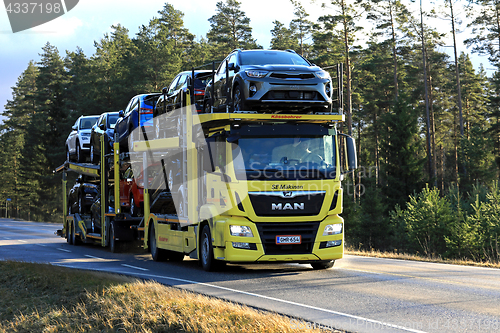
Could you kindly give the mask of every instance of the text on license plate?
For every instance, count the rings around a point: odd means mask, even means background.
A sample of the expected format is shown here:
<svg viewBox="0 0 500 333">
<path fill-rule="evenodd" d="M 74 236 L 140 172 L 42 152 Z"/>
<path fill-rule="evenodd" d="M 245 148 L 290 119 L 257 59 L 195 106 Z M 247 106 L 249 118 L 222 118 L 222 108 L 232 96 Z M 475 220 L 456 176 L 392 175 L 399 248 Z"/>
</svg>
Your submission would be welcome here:
<svg viewBox="0 0 500 333">
<path fill-rule="evenodd" d="M 301 244 L 301 236 L 299 235 L 289 235 L 285 236 L 276 236 L 276 244 Z"/>
</svg>

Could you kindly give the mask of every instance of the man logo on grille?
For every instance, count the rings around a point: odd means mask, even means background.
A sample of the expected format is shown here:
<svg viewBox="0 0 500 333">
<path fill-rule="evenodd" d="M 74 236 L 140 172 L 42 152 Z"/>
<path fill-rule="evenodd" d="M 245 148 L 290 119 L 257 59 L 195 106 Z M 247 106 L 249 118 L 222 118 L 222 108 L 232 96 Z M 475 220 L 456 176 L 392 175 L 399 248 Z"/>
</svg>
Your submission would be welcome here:
<svg viewBox="0 0 500 333">
<path fill-rule="evenodd" d="M 284 191 L 283 194 L 283 198 L 291 198 L 293 196 L 293 192 L 289 191 Z"/>
<path fill-rule="evenodd" d="M 29 29 L 41 25 L 61 16 L 73 9 L 78 4 L 79 0 L 23 0 L 4 0 L 4 4 L 7 12 L 13 33 Z"/>
</svg>

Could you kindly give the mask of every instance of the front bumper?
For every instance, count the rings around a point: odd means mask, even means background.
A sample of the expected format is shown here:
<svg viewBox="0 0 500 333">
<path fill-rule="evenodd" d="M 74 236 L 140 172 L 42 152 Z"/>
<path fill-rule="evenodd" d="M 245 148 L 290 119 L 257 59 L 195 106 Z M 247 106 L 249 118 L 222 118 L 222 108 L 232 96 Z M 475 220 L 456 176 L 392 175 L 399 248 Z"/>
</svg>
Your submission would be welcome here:
<svg viewBox="0 0 500 333">
<path fill-rule="evenodd" d="M 220 221 L 216 223 L 216 233 L 221 232 L 220 228 L 224 229 L 225 241 L 218 244 L 214 244 L 214 255 L 216 259 L 234 263 L 266 263 L 289 262 L 302 263 L 341 259 L 344 253 L 344 236 L 343 232 L 336 235 L 322 236 L 326 225 L 331 224 L 343 223 L 343 219 L 337 215 L 331 215 L 321 222 L 315 222 L 319 224 L 315 236 L 312 240 L 310 246 L 298 247 L 287 245 L 278 245 L 270 246 L 261 240 L 261 235 L 256 224 L 245 219 L 239 218 L 228 219 L 224 222 Z M 248 226 L 252 229 L 253 237 L 247 237 L 231 236 L 229 230 L 230 224 L 244 225 Z M 233 246 L 233 243 L 250 243 L 250 249 L 244 249 Z M 338 245 L 324 248 L 327 241 L 338 241 Z M 290 229 L 289 232 L 283 235 L 301 234 Z M 277 250 L 278 246 L 283 246 L 283 249 Z M 276 222 L 277 226 L 281 222 Z M 221 222 L 225 226 L 219 225 Z M 293 223 L 287 223 L 288 226 Z M 307 238 L 303 236 L 302 239 Z"/>
</svg>

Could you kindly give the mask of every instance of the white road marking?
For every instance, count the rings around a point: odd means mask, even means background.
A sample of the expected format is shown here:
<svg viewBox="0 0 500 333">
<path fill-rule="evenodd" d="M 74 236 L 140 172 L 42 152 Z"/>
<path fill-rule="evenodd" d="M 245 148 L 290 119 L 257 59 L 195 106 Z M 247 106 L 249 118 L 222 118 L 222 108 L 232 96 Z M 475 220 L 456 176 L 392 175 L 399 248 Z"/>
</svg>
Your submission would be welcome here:
<svg viewBox="0 0 500 333">
<path fill-rule="evenodd" d="M 149 271 L 149 269 L 147 269 L 143 268 L 130 265 L 124 264 L 120 264 L 123 266 L 131 268 L 140 270 L 145 271 Z"/>
<path fill-rule="evenodd" d="M 86 257 L 94 259 L 103 260 L 107 260 L 105 259 L 89 255 L 83 255 Z"/>
<path fill-rule="evenodd" d="M 58 248 L 56 249 L 62 251 L 66 252 L 71 253 L 72 251 L 60 248 Z"/>
</svg>

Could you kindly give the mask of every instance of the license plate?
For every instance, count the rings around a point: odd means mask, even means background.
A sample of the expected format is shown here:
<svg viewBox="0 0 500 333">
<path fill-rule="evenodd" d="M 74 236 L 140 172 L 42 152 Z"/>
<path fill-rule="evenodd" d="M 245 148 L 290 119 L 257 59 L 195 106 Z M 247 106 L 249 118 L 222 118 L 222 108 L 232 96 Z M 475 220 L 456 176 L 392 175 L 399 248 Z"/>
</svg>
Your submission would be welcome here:
<svg viewBox="0 0 500 333">
<path fill-rule="evenodd" d="M 276 244 L 301 244 L 301 236 L 299 235 L 289 235 L 285 236 L 276 236 Z"/>
</svg>

